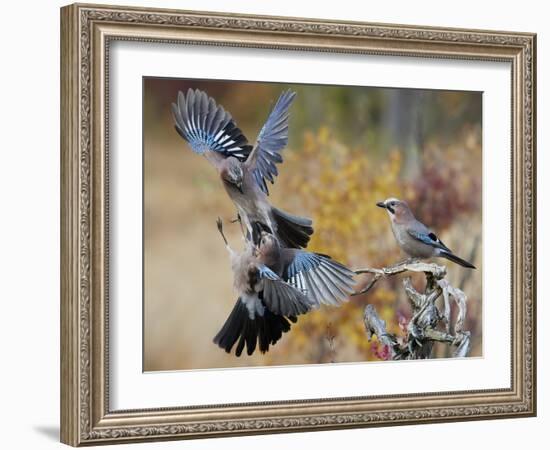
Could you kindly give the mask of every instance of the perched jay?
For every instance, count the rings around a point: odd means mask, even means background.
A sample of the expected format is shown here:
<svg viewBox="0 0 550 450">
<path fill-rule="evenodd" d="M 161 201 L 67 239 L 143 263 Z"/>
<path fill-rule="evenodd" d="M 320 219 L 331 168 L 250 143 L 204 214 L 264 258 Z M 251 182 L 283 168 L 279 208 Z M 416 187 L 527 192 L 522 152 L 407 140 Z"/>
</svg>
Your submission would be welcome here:
<svg viewBox="0 0 550 450">
<path fill-rule="evenodd" d="M 474 265 L 464 260 L 453 254 L 451 250 L 428 228 L 422 223 L 417 220 L 414 216 L 406 202 L 394 198 L 390 198 L 382 202 L 378 202 L 377 206 L 386 209 L 391 221 L 392 230 L 396 240 L 401 248 L 406 254 L 415 259 L 424 259 L 434 257 L 443 257 L 464 267 L 475 269 Z"/>
<path fill-rule="evenodd" d="M 306 247 L 313 232 L 311 219 L 291 215 L 272 206 L 267 199 L 269 194 L 266 180 L 272 183 L 278 174 L 276 164 L 283 162 L 280 151 L 287 145 L 289 108 L 295 96 L 295 92 L 287 91 L 282 93 L 268 117 L 257 138 L 256 145 L 252 147 L 229 113 L 204 92 L 189 89 L 186 95 L 178 93 L 177 103 L 172 104 L 176 130 L 189 144 L 193 151 L 206 157 L 213 166 L 217 169 L 226 191 L 236 206 L 239 218 L 244 224 L 250 237 L 257 243 L 259 238 L 258 229 L 272 232 L 286 247 L 299 248 Z"/>
<path fill-rule="evenodd" d="M 234 278 L 234 286 L 240 296 L 225 324 L 213 341 L 229 353 L 237 342 L 236 355 L 240 356 L 246 343 L 248 355 L 252 354 L 258 342 L 261 353 L 265 352 L 282 337 L 282 333 L 287 332 L 290 328 L 289 320 L 295 322 L 296 316 L 307 312 L 323 303 L 337 305 L 346 300 L 353 291 L 354 281 L 354 273 L 346 267 L 324 255 L 307 252 L 303 250 L 283 248 L 272 234 L 262 232 L 258 247 L 248 240 L 246 250 L 239 254 L 230 248 L 223 234 L 222 223 L 218 219 L 218 227 L 230 255 Z"/>
<path fill-rule="evenodd" d="M 218 229 L 223 238 L 230 256 L 231 264 L 234 276 L 234 287 L 238 294 L 238 299 L 233 309 L 225 323 L 212 341 L 229 353 L 237 342 L 236 356 L 240 356 L 246 345 L 248 355 L 252 354 L 258 345 L 260 351 L 264 353 L 281 338 L 282 334 L 290 330 L 290 322 L 296 322 L 296 316 L 305 313 L 315 306 L 303 291 L 286 282 L 263 262 L 252 241 L 247 241 L 245 250 L 240 253 L 233 250 L 229 245 L 223 233 L 222 222 L 218 219 Z"/>
</svg>

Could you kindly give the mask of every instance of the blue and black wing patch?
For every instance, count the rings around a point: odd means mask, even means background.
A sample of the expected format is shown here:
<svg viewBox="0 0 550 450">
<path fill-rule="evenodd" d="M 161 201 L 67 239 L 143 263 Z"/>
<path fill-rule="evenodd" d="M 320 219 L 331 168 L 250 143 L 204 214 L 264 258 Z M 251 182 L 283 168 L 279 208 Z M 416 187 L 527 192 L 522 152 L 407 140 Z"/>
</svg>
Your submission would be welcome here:
<svg viewBox="0 0 550 450">
<path fill-rule="evenodd" d="M 264 193 L 269 194 L 266 180 L 273 184 L 278 172 L 276 165 L 283 161 L 280 151 L 286 147 L 288 140 L 288 127 L 289 109 L 297 93 L 287 90 L 281 94 L 258 136 L 256 146 L 251 156 L 252 160 L 248 162 L 253 170 L 253 175 L 256 182 Z"/>
<path fill-rule="evenodd" d="M 195 153 L 202 154 L 208 151 L 214 151 L 226 157 L 233 156 L 243 162 L 247 159 L 252 149 L 243 133 L 236 125 L 230 114 L 220 105 L 216 104 L 215 100 L 202 91 L 189 89 L 186 95 L 180 91 L 178 94 L 177 103 L 172 103 L 172 110 L 176 129 L 179 135 L 187 141 Z"/>
<path fill-rule="evenodd" d="M 421 242 L 436 248 L 450 252 L 450 250 L 434 233 L 430 231 L 426 232 L 417 231 L 413 230 L 406 230 L 412 237 Z"/>
<path fill-rule="evenodd" d="M 295 316 L 303 314 L 312 309 L 314 305 L 309 298 L 303 291 L 292 285 L 286 282 L 265 265 L 260 266 L 260 277 L 264 279 L 263 288 L 263 300 L 267 308 L 272 312 L 278 315 L 287 316 Z"/>
<path fill-rule="evenodd" d="M 337 305 L 347 300 L 350 294 L 354 292 L 355 281 L 353 272 L 345 266 L 325 255 L 300 250 L 296 250 L 293 259 L 286 269 L 283 278 L 290 284 L 305 292 L 316 305 L 324 304 Z"/>
</svg>

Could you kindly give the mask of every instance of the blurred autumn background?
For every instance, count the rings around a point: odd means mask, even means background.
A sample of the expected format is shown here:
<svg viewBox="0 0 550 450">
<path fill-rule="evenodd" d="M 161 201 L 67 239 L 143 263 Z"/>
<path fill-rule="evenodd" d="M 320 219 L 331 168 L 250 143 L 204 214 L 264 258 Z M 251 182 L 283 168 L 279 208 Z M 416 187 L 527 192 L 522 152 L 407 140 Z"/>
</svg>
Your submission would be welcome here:
<svg viewBox="0 0 550 450">
<path fill-rule="evenodd" d="M 328 254 L 352 268 L 385 266 L 404 259 L 394 240 L 386 212 L 375 206 L 376 202 L 391 196 L 406 199 L 419 219 L 430 226 L 453 251 L 479 267 L 473 272 L 446 261 L 449 281 L 468 295 L 468 313 L 465 329 L 472 333 L 472 356 L 482 356 L 482 202 L 481 93 L 469 92 L 333 86 L 144 78 L 143 132 L 144 154 L 144 371 L 381 360 L 385 355 L 375 339 L 367 341 L 362 316 L 365 304 L 372 303 L 387 323 L 389 332 L 402 334 L 411 315 L 399 276 L 381 280 L 369 294 L 355 297 L 339 308 L 325 306 L 299 318 L 298 322 L 268 353 L 237 357 L 225 353 L 211 342 L 236 302 L 229 259 L 214 222 L 219 215 L 226 223 L 226 232 L 233 248 L 242 248 L 239 226 L 227 223 L 236 213 L 214 170 L 204 158 L 192 152 L 174 129 L 170 106 L 179 91 L 190 87 L 204 90 L 229 111 L 252 144 L 279 94 L 288 87 L 298 92 L 290 115 L 290 137 L 276 183 L 271 189 L 271 202 L 288 212 L 313 218 L 315 233 L 307 250 Z M 435 357 L 450 357 L 449 348 L 436 345 Z M 424 276 L 412 277 L 417 289 L 423 288 Z M 358 277 L 358 289 L 367 282 L 368 276 Z"/>
</svg>

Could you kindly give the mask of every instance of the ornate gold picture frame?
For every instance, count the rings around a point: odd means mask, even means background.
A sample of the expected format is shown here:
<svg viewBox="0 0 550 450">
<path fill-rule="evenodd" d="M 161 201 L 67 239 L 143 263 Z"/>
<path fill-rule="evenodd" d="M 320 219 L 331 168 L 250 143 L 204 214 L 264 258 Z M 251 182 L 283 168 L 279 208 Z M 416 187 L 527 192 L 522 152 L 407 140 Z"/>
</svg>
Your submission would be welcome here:
<svg viewBox="0 0 550 450">
<path fill-rule="evenodd" d="M 345 23 L 320 20 L 75 4 L 61 8 L 61 441 L 73 446 L 157 440 L 335 429 L 344 428 L 533 416 L 536 412 L 536 157 L 535 89 L 536 85 L 536 38 L 535 34 L 349 22 Z M 511 67 L 511 157 L 512 161 L 511 186 L 511 345 L 509 387 L 471 391 L 432 392 L 322 399 L 294 400 L 196 406 L 160 407 L 152 409 L 113 410 L 110 404 L 109 369 L 110 360 L 109 345 L 109 197 L 109 69 L 110 45 L 116 41 L 154 42 L 161 44 L 203 45 L 263 49 L 412 57 L 419 61 L 428 58 L 470 61 L 507 62 Z"/>
</svg>

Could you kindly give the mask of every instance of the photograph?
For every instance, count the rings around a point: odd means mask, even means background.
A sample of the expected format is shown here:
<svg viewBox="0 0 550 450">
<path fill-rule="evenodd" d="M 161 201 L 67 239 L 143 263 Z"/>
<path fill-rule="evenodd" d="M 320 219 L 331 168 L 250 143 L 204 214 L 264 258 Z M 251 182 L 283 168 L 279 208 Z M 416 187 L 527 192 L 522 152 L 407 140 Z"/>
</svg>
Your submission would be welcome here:
<svg viewBox="0 0 550 450">
<path fill-rule="evenodd" d="M 320 364 L 357 363 L 483 356 L 482 92 L 361 86 L 298 84 L 143 76 L 143 368 L 144 372 Z"/>
</svg>

